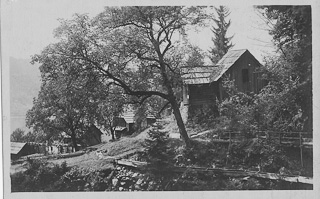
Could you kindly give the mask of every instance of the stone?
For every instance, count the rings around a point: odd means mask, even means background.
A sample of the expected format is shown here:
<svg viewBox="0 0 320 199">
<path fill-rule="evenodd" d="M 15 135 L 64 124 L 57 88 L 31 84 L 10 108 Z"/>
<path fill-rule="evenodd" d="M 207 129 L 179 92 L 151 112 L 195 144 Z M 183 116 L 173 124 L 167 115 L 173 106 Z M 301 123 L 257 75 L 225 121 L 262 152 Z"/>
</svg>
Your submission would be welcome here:
<svg viewBox="0 0 320 199">
<path fill-rule="evenodd" d="M 123 187 L 119 187 L 119 191 L 123 191 L 125 189 Z"/>
<path fill-rule="evenodd" d="M 135 184 L 134 187 L 135 190 L 140 190 L 141 189 L 140 185 Z"/>
<path fill-rule="evenodd" d="M 138 185 L 140 185 L 144 182 L 143 181 L 142 179 L 137 179 L 139 180 L 135 183 Z"/>
<path fill-rule="evenodd" d="M 134 173 L 132 176 L 132 178 L 136 178 L 139 174 L 138 173 Z"/>
<path fill-rule="evenodd" d="M 117 185 L 119 180 L 115 178 L 116 179 L 112 179 L 112 185 L 115 186 Z"/>
</svg>

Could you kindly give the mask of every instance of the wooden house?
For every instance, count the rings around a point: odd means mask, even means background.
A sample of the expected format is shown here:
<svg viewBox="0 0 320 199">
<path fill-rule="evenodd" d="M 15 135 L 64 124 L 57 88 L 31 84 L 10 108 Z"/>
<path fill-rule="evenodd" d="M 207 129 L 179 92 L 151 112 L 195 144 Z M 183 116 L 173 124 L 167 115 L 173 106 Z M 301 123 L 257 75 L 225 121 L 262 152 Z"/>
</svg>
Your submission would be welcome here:
<svg viewBox="0 0 320 199">
<path fill-rule="evenodd" d="M 121 115 L 119 117 L 115 118 L 115 127 L 116 125 L 115 132 L 117 137 L 120 137 L 117 135 L 125 135 L 123 134 L 131 135 L 134 131 L 135 116 L 135 112 L 133 110 L 130 110 L 126 111 Z"/>
<path fill-rule="evenodd" d="M 225 98 L 226 94 L 222 86 L 222 80 L 224 76 L 234 81 L 235 85 L 239 91 L 247 93 L 251 92 L 258 93 L 263 86 L 262 82 L 258 76 L 257 70 L 261 65 L 259 62 L 248 50 L 244 49 L 245 50 L 229 50 L 215 66 L 188 67 L 182 68 L 183 88 L 183 104 L 186 106 L 200 107 L 206 104 L 209 105 L 215 104 L 216 100 L 221 100 Z"/>
<path fill-rule="evenodd" d="M 34 153 L 34 151 L 27 143 L 15 142 L 11 142 L 11 160 L 15 160 L 21 158 L 19 157 L 29 155 L 33 153 Z"/>
</svg>

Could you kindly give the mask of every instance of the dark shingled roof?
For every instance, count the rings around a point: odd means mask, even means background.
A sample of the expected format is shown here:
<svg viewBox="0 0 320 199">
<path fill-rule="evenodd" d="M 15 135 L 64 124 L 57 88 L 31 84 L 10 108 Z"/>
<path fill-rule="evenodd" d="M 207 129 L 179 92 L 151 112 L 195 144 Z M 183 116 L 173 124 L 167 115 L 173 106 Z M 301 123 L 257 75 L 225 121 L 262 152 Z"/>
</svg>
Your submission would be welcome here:
<svg viewBox="0 0 320 199">
<path fill-rule="evenodd" d="M 187 84 L 203 84 L 208 83 L 219 80 L 224 73 L 247 51 L 248 50 L 244 49 L 240 49 L 242 50 L 229 50 L 221 59 L 216 65 L 217 66 L 203 66 L 188 68 L 189 67 L 182 68 L 182 78 L 184 83 Z"/>
<path fill-rule="evenodd" d="M 197 67 L 193 67 L 187 68 L 189 67 L 182 68 L 182 76 L 184 83 L 189 84 L 201 84 L 210 83 L 210 75 L 216 71 L 217 69 L 217 67 L 211 66 L 199 66 Z"/>
<path fill-rule="evenodd" d="M 210 78 L 211 82 L 219 80 L 222 75 L 240 58 L 247 50 L 246 49 L 242 49 L 240 50 L 229 50 L 220 60 L 217 64 L 216 66 L 220 69 L 216 70 L 218 71 L 214 73 L 213 72 Z"/>
</svg>

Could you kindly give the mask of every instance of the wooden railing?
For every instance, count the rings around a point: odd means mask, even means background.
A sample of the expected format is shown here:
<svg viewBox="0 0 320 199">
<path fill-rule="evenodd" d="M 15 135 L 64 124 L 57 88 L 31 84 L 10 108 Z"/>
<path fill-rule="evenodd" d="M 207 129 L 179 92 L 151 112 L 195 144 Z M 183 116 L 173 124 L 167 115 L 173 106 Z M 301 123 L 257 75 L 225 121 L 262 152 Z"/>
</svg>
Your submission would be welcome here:
<svg viewBox="0 0 320 199">
<path fill-rule="evenodd" d="M 300 148 L 300 162 L 302 167 L 304 167 L 303 158 L 303 149 L 306 148 L 312 149 L 313 147 L 313 136 L 312 132 L 284 132 L 264 131 L 260 131 L 250 134 L 252 137 L 252 134 L 261 139 L 269 139 L 278 140 L 278 141 L 280 145 L 291 146 L 295 146 Z M 232 142 L 238 142 L 246 138 L 246 134 L 245 134 L 241 132 L 220 132 L 218 136 L 218 140 L 225 141 L 223 142 L 229 143 L 228 152 L 229 150 Z"/>
<path fill-rule="evenodd" d="M 285 132 L 265 131 L 259 131 L 250 134 L 249 137 L 253 135 L 258 138 L 266 139 L 269 138 L 274 140 L 278 140 L 279 144 L 286 145 L 301 146 L 307 148 L 312 148 L 313 134 L 310 132 Z M 240 141 L 247 137 L 248 136 L 244 133 L 240 132 L 219 132 L 217 136 L 217 139 L 224 140 L 229 140 L 227 141 L 235 142 Z"/>
</svg>

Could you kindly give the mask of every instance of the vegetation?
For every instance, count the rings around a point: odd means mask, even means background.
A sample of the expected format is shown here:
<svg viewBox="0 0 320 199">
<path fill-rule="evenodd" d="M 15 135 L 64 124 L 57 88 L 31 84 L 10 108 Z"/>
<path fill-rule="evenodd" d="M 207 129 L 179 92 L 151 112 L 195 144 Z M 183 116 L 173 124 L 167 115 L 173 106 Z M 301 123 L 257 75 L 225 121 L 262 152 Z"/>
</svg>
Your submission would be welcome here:
<svg viewBox="0 0 320 199">
<path fill-rule="evenodd" d="M 17 128 L 17 129 L 13 131 L 10 137 L 10 141 L 13 142 L 35 142 L 42 143 L 47 141 L 51 138 L 57 138 L 58 136 L 59 135 L 44 134 L 42 131 L 34 132 L 29 131 L 28 133 L 25 133 L 25 131 L 19 128 Z"/>
<path fill-rule="evenodd" d="M 83 69 L 89 70 L 93 73 L 98 73 L 101 80 L 109 83 L 108 84 L 116 87 L 128 95 L 134 96 L 139 103 L 143 103 L 146 99 L 152 96 L 157 96 L 162 98 L 169 102 L 173 110 L 182 137 L 187 145 L 189 144 L 189 138 L 186 132 L 181 116 L 176 96 L 174 90 L 176 83 L 175 78 L 179 65 L 179 61 L 174 59 L 175 50 L 174 41 L 172 37 L 181 31 L 183 32 L 188 26 L 200 24 L 206 17 L 200 7 L 109 7 L 93 19 L 89 19 L 86 15 L 77 15 L 71 20 L 65 20 L 61 22 L 61 26 L 56 29 L 56 38 L 60 41 L 48 46 L 41 54 L 34 56 L 34 62 L 38 62 L 42 67 L 51 68 L 61 64 L 59 68 L 63 67 L 65 60 L 79 66 L 77 70 Z"/>
<path fill-rule="evenodd" d="M 266 78 L 270 84 L 263 90 L 261 98 L 269 103 L 267 109 L 271 112 L 270 119 L 275 128 L 283 130 L 289 130 L 300 129 L 306 131 L 312 131 L 312 49 L 311 6 L 261 6 L 260 8 L 263 15 L 270 28 L 270 33 L 273 37 L 274 42 L 278 48 L 279 54 L 274 57 L 267 58 L 265 70 Z"/>
<path fill-rule="evenodd" d="M 56 189 L 57 183 L 60 179 L 62 175 L 66 173 L 70 169 L 68 169 L 66 164 L 64 163 L 50 167 L 47 162 L 40 160 L 33 160 L 29 159 L 28 162 L 28 169 L 24 172 L 19 172 L 11 175 L 11 182 L 12 192 L 28 192 L 51 191 L 55 191 Z"/>
<path fill-rule="evenodd" d="M 215 23 L 215 27 L 214 25 L 211 30 L 214 35 L 212 39 L 214 46 L 209 50 L 211 62 L 212 60 L 213 64 L 215 64 L 227 53 L 230 48 L 234 46 L 235 45 L 230 42 L 233 37 L 228 37 L 226 36 L 227 32 L 228 29 L 231 24 L 231 20 L 227 21 L 226 20 L 230 13 L 228 8 L 225 6 L 219 6 L 217 9 L 215 6 L 216 14 L 217 12 L 217 17 L 213 19 Z"/>
<path fill-rule="evenodd" d="M 24 139 L 24 135 L 25 131 L 19 128 L 15 129 L 17 130 L 14 130 L 10 137 L 10 141 L 13 142 L 22 142 L 26 139 Z"/>
<path fill-rule="evenodd" d="M 65 162 L 60 165 L 56 164 L 52 165 L 47 162 L 39 160 L 28 160 L 28 169 L 24 172 L 19 172 L 11 175 L 11 180 L 12 192 L 48 192 L 81 191 L 105 191 L 111 183 L 106 181 L 111 171 L 107 169 L 103 171 L 99 171 L 90 169 L 85 169 L 76 167 L 68 168 Z"/>
<path fill-rule="evenodd" d="M 174 35 L 184 31 L 190 26 L 201 24 L 207 18 L 201 7 L 135 7 L 107 8 L 92 20 L 85 15 L 77 15 L 71 20 L 63 20 L 60 27 L 56 29 L 56 36 L 59 41 L 46 47 L 42 53 L 33 57 L 33 61 L 41 64 L 42 86 L 38 98 L 34 100 L 34 106 L 28 113 L 28 124 L 42 134 L 51 135 L 63 130 L 74 139 L 81 136 L 91 125 L 100 125 L 112 133 L 114 129 L 114 117 L 121 112 L 125 103 L 132 103 L 140 107 L 138 115 L 146 115 L 152 105 L 161 112 L 167 104 L 171 106 L 183 142 L 178 139 L 171 139 L 159 124 L 148 131 L 148 137 L 143 133 L 100 147 L 98 155 L 115 156 L 122 157 L 134 154 L 135 158 L 149 162 L 148 168 L 133 175 L 131 171 L 116 166 L 113 171 L 109 168 L 102 171 L 74 167 L 69 169 L 65 163 L 60 165 L 51 165 L 46 162 L 28 159 L 28 169 L 24 172 L 11 175 L 12 191 L 80 191 L 133 190 L 133 185 L 127 186 L 128 182 L 138 185 L 136 190 L 228 190 L 251 189 L 292 189 L 288 183 L 252 178 L 229 177 L 198 172 L 188 169 L 181 173 L 174 172 L 174 166 L 244 169 L 267 172 L 298 175 L 307 173 L 299 165 L 297 157 L 291 157 L 288 151 L 268 135 L 262 139 L 256 136 L 256 131 L 312 131 L 312 127 L 311 28 L 311 6 L 260 6 L 258 8 L 270 26 L 270 32 L 278 49 L 276 56 L 266 58 L 266 65 L 260 68 L 267 85 L 258 93 L 241 93 L 230 79 L 223 79 L 223 87 L 228 95 L 227 99 L 217 102 L 217 106 L 196 110 L 187 127 L 193 131 L 197 128 L 213 130 L 205 139 L 189 139 L 178 105 L 181 82 L 179 71 L 183 58 L 178 52 L 179 44 L 172 39 Z M 217 27 L 212 30 L 216 36 L 213 40 L 215 45 L 212 51 L 214 58 L 220 59 L 232 45 L 226 35 L 230 22 L 224 20 L 229 14 L 227 7 L 216 8 L 219 19 L 215 19 Z M 190 46 L 190 55 L 186 62 L 190 66 L 203 65 L 203 54 L 198 48 Z M 217 143 L 216 137 L 231 131 L 238 131 L 243 139 L 237 143 L 224 142 Z M 24 140 L 24 132 L 18 128 L 11 137 L 12 140 Z M 114 183 L 111 179 L 113 175 L 117 176 Z M 123 189 L 121 183 L 127 187 Z"/>
<path fill-rule="evenodd" d="M 83 64 L 72 62 L 66 59 L 61 59 L 59 65 L 56 60 L 55 65 L 51 65 L 45 64 L 41 65 L 42 85 L 37 99 L 35 99 L 33 108 L 27 112 L 27 125 L 37 131 L 47 132 L 45 134 L 56 134 L 64 132 L 71 136 L 72 142 L 77 151 L 77 139 L 81 138 L 88 130 L 89 127 L 95 124 L 96 118 L 100 117 L 96 111 L 101 103 L 102 100 L 106 99 L 103 85 L 97 79 L 96 75 L 91 71 L 82 71 Z M 52 61 L 54 60 L 44 56 L 41 61 L 48 60 Z"/>
</svg>

